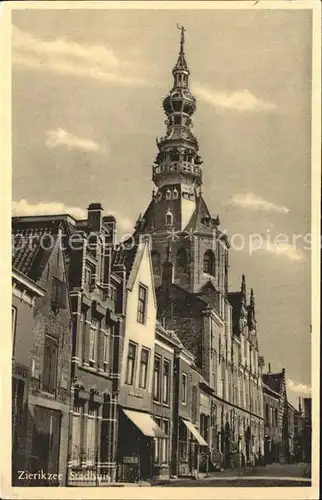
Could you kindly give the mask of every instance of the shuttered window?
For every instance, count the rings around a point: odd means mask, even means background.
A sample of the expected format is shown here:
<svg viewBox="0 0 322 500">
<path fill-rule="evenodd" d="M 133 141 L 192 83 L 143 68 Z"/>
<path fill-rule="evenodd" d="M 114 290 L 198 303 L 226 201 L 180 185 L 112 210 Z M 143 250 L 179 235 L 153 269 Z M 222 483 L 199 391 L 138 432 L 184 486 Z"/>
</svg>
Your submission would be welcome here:
<svg viewBox="0 0 322 500">
<path fill-rule="evenodd" d="M 55 393 L 56 389 L 57 381 L 57 373 L 58 351 L 58 341 L 51 337 L 45 336 L 44 356 L 43 373 L 43 390 L 44 390 L 50 393 Z"/>
</svg>

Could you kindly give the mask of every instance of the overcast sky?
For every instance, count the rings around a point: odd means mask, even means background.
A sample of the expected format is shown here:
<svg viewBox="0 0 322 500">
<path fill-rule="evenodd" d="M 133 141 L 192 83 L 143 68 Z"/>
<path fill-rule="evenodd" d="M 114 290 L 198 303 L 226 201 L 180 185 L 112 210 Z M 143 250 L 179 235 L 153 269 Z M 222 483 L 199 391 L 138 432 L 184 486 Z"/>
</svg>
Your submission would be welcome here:
<svg viewBox="0 0 322 500">
<path fill-rule="evenodd" d="M 292 235 L 304 235 L 310 232 L 310 183 L 311 13 L 307 11 L 275 10 L 245 11 L 168 11 L 162 10 L 100 11 L 13 11 L 12 121 L 13 125 L 13 207 L 16 214 L 72 211 L 77 217 L 91 202 L 100 201 L 106 212 L 112 212 L 117 216 L 120 232 L 131 229 L 139 213 L 145 210 L 152 193 L 151 166 L 156 154 L 155 138 L 165 133 L 162 99 L 172 86 L 171 70 L 176 60 L 180 35 L 175 23 L 183 24 L 186 29 L 186 55 L 191 74 L 191 89 L 197 99 L 197 110 L 194 120 L 194 132 L 199 139 L 201 155 L 204 161 L 204 198 L 215 217 L 219 213 L 222 230 L 227 229 L 235 248 L 240 245 L 242 234 L 247 242 L 250 234 L 257 233 L 263 236 L 262 249 L 250 255 L 248 247 L 231 250 L 230 291 L 239 289 L 241 274 L 245 272 L 248 289 L 254 287 L 261 354 L 275 371 L 285 367 L 288 379 L 288 395 L 296 406 L 298 396 L 308 395 L 310 387 L 310 255 L 301 236 L 292 247 Z M 276 243 L 275 236 L 279 233 L 286 235 L 283 245 Z"/>
</svg>

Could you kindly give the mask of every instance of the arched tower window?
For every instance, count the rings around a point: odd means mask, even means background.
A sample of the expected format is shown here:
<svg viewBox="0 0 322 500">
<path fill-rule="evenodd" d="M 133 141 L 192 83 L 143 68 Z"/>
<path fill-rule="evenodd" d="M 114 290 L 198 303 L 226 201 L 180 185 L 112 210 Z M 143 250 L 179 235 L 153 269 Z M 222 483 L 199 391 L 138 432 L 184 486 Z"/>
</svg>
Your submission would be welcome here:
<svg viewBox="0 0 322 500">
<path fill-rule="evenodd" d="M 188 261 L 187 252 L 184 248 L 180 248 L 177 253 L 176 258 L 176 266 L 175 266 L 177 274 L 178 273 L 187 273 L 188 271 Z"/>
<path fill-rule="evenodd" d="M 157 250 L 153 250 L 151 253 L 151 257 L 153 269 L 154 274 L 158 276 L 162 275 L 161 274 L 161 261 L 159 252 Z"/>
<path fill-rule="evenodd" d="M 212 250 L 207 250 L 204 255 L 203 264 L 203 272 L 209 274 L 213 276 L 215 276 L 215 258 L 214 254 Z"/>
<path fill-rule="evenodd" d="M 170 209 L 169 208 L 165 216 L 165 225 L 169 227 L 173 225 L 173 215 Z"/>
</svg>

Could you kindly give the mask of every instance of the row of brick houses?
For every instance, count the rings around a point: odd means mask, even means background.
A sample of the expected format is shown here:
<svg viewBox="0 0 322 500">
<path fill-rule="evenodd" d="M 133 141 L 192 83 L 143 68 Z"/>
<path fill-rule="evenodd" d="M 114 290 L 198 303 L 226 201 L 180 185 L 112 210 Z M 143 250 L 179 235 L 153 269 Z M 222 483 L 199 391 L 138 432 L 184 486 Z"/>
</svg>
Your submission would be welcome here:
<svg viewBox="0 0 322 500">
<path fill-rule="evenodd" d="M 19 470 L 38 471 L 45 468 L 52 476 L 50 484 L 78 485 L 168 477 L 174 473 L 193 474 L 197 466 L 199 446 L 208 446 L 198 430 L 200 423 L 200 382 L 202 378 L 195 365 L 194 357 L 183 345 L 174 331 L 166 330 L 157 320 L 157 307 L 149 242 L 143 241 L 132 248 L 115 247 L 115 218 L 104 217 L 100 204 L 90 204 L 87 220 L 76 220 L 69 215 L 26 217 L 13 218 L 13 299 L 12 303 L 13 333 L 13 484 L 20 485 Z M 35 477 L 29 484 L 48 484 L 48 480 Z"/>
<path fill-rule="evenodd" d="M 263 374 L 264 360 L 259 348 L 254 290 L 247 291 L 245 275 L 241 275 L 240 290 L 229 291 L 230 246 L 226 232 L 221 230 L 219 218 L 211 215 L 202 194 L 202 160 L 199 154 L 199 145 L 191 130 L 196 101 L 189 89 L 189 71 L 184 52 L 184 31 L 182 31 L 179 56 L 173 71 L 173 87 L 163 102 L 167 128 L 165 136 L 157 140 L 158 153 L 152 168 L 152 178 L 156 187 L 148 208 L 138 219 L 131 239 L 116 242 L 116 220 L 112 215 L 104 215 L 101 203 L 90 203 L 85 220 L 78 220 L 68 214 L 21 217 L 12 219 L 13 247 L 12 256 L 13 396 L 13 485 L 23 485 L 18 471 L 27 470 L 35 474 L 27 484 L 48 484 L 47 477 L 35 477 L 40 469 L 51 474 L 50 483 L 70 486 L 103 485 L 109 482 L 132 482 L 206 473 L 215 469 L 259 464 L 264 460 L 286 460 L 290 454 L 289 430 L 293 428 L 293 441 L 300 422 L 286 399 L 285 374 Z M 309 434 L 308 419 L 305 432 Z"/>
<path fill-rule="evenodd" d="M 303 404 L 300 397 L 298 408 L 296 408 L 288 401 L 286 387 L 286 381 L 285 368 L 280 372 L 272 372 L 270 363 L 268 363 L 268 373 L 263 374 L 263 391 L 264 413 L 265 435 L 265 463 L 302 461 L 311 462 L 311 415 L 310 410 L 311 398 L 303 398 Z"/>
</svg>

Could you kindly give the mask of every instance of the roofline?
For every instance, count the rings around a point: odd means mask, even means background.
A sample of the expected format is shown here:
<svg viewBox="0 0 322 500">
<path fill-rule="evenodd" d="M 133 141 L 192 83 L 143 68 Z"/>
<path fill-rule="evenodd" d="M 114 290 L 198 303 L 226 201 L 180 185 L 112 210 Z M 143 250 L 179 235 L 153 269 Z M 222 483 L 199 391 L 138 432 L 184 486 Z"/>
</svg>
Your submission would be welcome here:
<svg viewBox="0 0 322 500">
<path fill-rule="evenodd" d="M 12 221 L 30 222 L 34 222 L 48 220 L 61 220 L 61 219 L 65 220 L 69 222 L 75 227 L 76 223 L 81 221 L 79 220 L 67 213 L 63 214 L 41 215 L 21 216 L 15 216 L 11 217 Z"/>
<path fill-rule="evenodd" d="M 35 296 L 42 297 L 44 297 L 45 294 L 47 290 L 39 285 L 26 275 L 20 271 L 16 270 L 18 269 L 13 268 L 12 271 L 12 278 L 25 286 L 29 291 L 33 292 Z"/>
<path fill-rule="evenodd" d="M 269 386 L 267 384 L 263 382 L 263 389 L 264 389 L 268 390 L 279 398 L 281 397 L 281 394 L 280 394 L 274 390 Z"/>
</svg>

